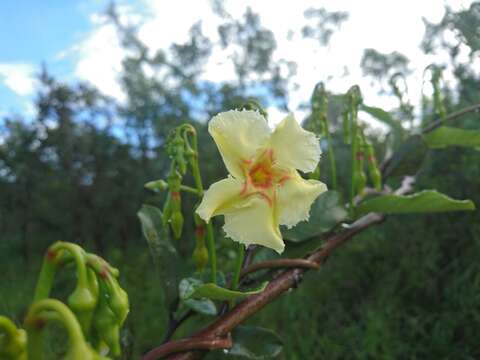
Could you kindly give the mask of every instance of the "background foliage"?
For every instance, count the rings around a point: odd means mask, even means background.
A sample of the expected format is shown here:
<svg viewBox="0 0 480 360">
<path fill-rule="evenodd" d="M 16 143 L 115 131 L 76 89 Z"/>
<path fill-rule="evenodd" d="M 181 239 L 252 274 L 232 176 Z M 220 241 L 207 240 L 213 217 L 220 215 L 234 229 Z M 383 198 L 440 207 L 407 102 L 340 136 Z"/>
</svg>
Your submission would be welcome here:
<svg viewBox="0 0 480 360">
<path fill-rule="evenodd" d="M 264 105 L 275 103 L 286 108 L 288 77 L 281 72 L 282 61 L 273 61 L 274 34 L 262 26 L 260 18 L 249 9 L 241 20 L 226 17 L 219 29 L 223 45 L 234 43 L 238 45 L 234 57 L 236 80 L 219 85 L 198 80 L 213 45 L 203 34 L 200 22 L 192 27 L 189 41 L 153 53 L 136 37 L 135 29 L 122 26 L 111 7 L 109 13 L 130 53 L 123 63 L 121 79 L 127 100 L 120 104 L 84 84 L 66 84 L 50 76 L 46 68 L 41 71 L 34 119 L 8 115 L 1 121 L 3 141 L 0 147 L 0 313 L 21 321 L 33 290 L 43 251 L 53 241 L 59 239 L 73 241 L 102 255 L 121 270 L 122 281 L 131 298 L 132 310 L 122 337 L 126 358 L 132 358 L 159 343 L 164 335 L 166 318 L 161 291 L 155 285 L 157 278 L 136 214 L 142 203 L 158 204 L 161 197 L 143 188 L 147 181 L 165 176 L 167 164 L 164 143 L 169 131 L 185 121 L 193 123 L 199 131 L 201 165 L 206 185 L 222 177 L 225 171 L 212 141 L 206 133 L 205 122 L 212 114 L 241 105 L 249 96 L 256 96 Z M 469 213 L 391 217 L 384 225 L 368 231 L 343 249 L 318 272 L 309 274 L 301 287 L 283 298 L 255 317 L 251 322 L 277 331 L 283 339 L 285 351 L 278 357 L 288 359 L 367 359 L 428 358 L 472 359 L 480 357 L 478 334 L 480 330 L 480 228 L 477 211 Z M 455 87 L 443 89 L 447 113 L 480 101 L 480 78 L 471 65 L 458 60 L 460 44 L 468 45 L 471 60 L 478 54 L 480 41 L 473 29 L 478 27 L 480 3 L 474 3 L 469 10 L 453 13 L 448 10 L 440 24 L 427 24 L 422 46 L 426 53 L 436 52 L 449 54 L 447 64 L 456 78 Z M 456 198 L 470 198 L 480 205 L 480 166 L 477 149 L 451 148 L 429 151 L 420 169 L 417 187 L 421 189 L 437 189 Z M 398 89 L 395 78 L 409 75 L 408 59 L 400 53 L 383 54 L 366 48 L 362 64 L 365 75 L 382 84 L 384 92 L 398 95 L 398 108 L 388 109 L 395 122 L 388 132 L 403 131 L 420 117 L 428 122 L 435 116 L 430 97 L 423 98 L 421 113 L 414 116 L 412 107 Z M 316 38 L 322 47 L 329 42 L 331 35 L 349 16 L 344 13 L 330 13 L 323 9 L 311 9 L 306 16 L 304 36 Z M 341 147 L 340 110 L 332 93 L 330 117 L 333 140 Z M 184 236 L 177 246 L 183 258 L 191 257 L 193 224 L 186 224 Z M 347 149 L 337 152 L 340 185 L 346 186 L 342 172 L 347 173 L 349 153 Z M 219 249 L 227 260 L 234 258 L 232 241 L 221 239 Z M 385 134 L 371 133 L 380 159 L 385 150 Z M 190 319 L 179 331 L 179 336 L 187 334 L 206 318 Z M 478 115 L 470 114 L 459 123 L 466 129 L 478 126 Z M 455 45 L 444 40 L 445 31 L 453 31 L 457 36 Z M 183 209 L 190 211 L 195 199 L 185 196 Z M 328 161 L 322 161 L 322 174 L 328 174 Z M 154 69 L 156 77 L 145 71 L 147 67 Z M 221 358 L 221 353 L 211 353 L 210 358 Z M 233 261 L 221 265 L 226 271 Z M 394 186 L 397 180 L 393 178 L 388 185 Z"/>
</svg>

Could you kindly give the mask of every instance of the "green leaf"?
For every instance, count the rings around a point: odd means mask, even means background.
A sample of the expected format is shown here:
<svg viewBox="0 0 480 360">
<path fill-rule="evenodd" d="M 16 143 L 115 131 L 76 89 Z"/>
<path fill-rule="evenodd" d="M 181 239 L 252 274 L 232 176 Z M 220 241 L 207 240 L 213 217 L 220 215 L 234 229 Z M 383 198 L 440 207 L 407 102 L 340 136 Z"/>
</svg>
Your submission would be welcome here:
<svg viewBox="0 0 480 360">
<path fill-rule="evenodd" d="M 183 270 L 179 256 L 175 248 L 171 243 L 168 230 L 163 226 L 162 217 L 162 212 L 157 208 L 153 206 L 144 204 L 136 214 L 140 220 L 143 234 L 147 241 L 155 265 L 159 274 L 160 279 L 160 283 L 164 291 L 166 304 L 171 304 L 177 295 L 177 284 L 182 275 Z"/>
<path fill-rule="evenodd" d="M 217 309 L 214 302 L 212 300 L 208 299 L 193 299 L 189 299 L 183 300 L 184 305 L 198 313 L 205 315 L 211 316 L 215 316 L 217 313 Z"/>
<path fill-rule="evenodd" d="M 398 130 L 403 132 L 404 130 L 401 124 L 398 120 L 394 119 L 392 115 L 386 111 L 382 109 L 377 107 L 373 107 L 365 105 L 362 104 L 360 108 L 362 111 L 366 112 L 377 119 L 394 129 L 398 129 Z"/>
<path fill-rule="evenodd" d="M 261 327 L 249 326 L 239 326 L 234 331 L 232 336 L 234 344 L 227 354 L 231 356 L 238 356 L 250 359 L 258 360 L 275 358 L 281 353 L 283 346 L 283 342 L 279 336 L 275 332 Z"/>
<path fill-rule="evenodd" d="M 213 283 L 203 283 L 201 280 L 193 278 L 186 278 L 181 281 L 179 285 L 179 290 L 180 298 L 184 300 L 192 298 L 196 299 L 205 298 L 222 301 L 231 300 L 242 298 L 262 292 L 264 290 L 268 283 L 266 282 L 256 289 L 244 292 L 227 289 L 219 286 Z"/>
<path fill-rule="evenodd" d="M 295 242 L 301 242 L 331 230 L 335 225 L 344 220 L 347 216 L 347 212 L 339 203 L 339 194 L 334 191 L 327 191 L 320 195 L 313 204 L 310 210 L 310 216 L 309 220 L 300 223 L 291 229 L 282 229 L 283 236 L 290 241 Z"/>
<path fill-rule="evenodd" d="M 444 126 L 442 126 L 425 135 L 424 136 L 425 141 L 430 148 L 444 148 L 448 146 L 475 147 L 480 148 L 480 131 L 463 129 Z"/>
<path fill-rule="evenodd" d="M 384 172 L 384 176 L 395 176 L 414 175 L 420 168 L 428 151 L 428 147 L 421 136 L 415 135 L 407 139 L 395 152 L 392 158 L 387 165 Z"/>
<path fill-rule="evenodd" d="M 405 136 L 405 130 L 401 124 L 399 120 L 395 119 L 391 114 L 384 110 L 380 108 L 376 107 L 372 107 L 365 105 L 361 105 L 360 110 L 361 110 L 369 114 L 378 120 L 389 126 L 392 130 L 395 140 L 394 138 L 395 145 L 399 144 Z"/>
<path fill-rule="evenodd" d="M 454 211 L 475 210 L 475 204 L 470 200 L 456 200 L 434 190 L 427 190 L 407 196 L 393 195 L 386 195 L 373 198 L 362 203 L 356 208 L 358 214 L 361 215 L 371 212 L 378 212 L 388 214 L 419 213 L 447 212 Z"/>
</svg>

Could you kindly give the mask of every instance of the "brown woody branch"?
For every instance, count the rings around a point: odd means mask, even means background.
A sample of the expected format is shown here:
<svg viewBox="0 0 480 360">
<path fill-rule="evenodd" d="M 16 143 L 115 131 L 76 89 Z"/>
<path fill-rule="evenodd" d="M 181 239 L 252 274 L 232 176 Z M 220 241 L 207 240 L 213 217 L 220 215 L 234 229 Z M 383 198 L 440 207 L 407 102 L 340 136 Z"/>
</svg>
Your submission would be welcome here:
<svg viewBox="0 0 480 360">
<path fill-rule="evenodd" d="M 244 301 L 239 304 L 229 312 L 220 317 L 206 328 L 202 330 L 190 338 L 184 339 L 184 343 L 191 345 L 191 341 L 201 339 L 215 339 L 222 338 L 229 334 L 233 329 L 251 316 L 279 297 L 290 289 L 296 287 L 307 269 L 294 268 L 283 272 L 277 277 L 271 281 L 263 292 L 249 297 Z M 361 218 L 354 223 L 346 230 L 327 239 L 325 245 L 319 250 L 308 256 L 305 260 L 320 265 L 328 258 L 333 251 L 355 235 L 376 224 L 380 223 L 384 220 L 384 216 L 376 213 L 371 213 Z M 198 359 L 202 357 L 206 348 L 194 347 L 187 349 L 176 350 L 185 352 L 172 355 L 168 359 L 185 360 Z M 166 346 L 172 343 L 167 343 L 151 351 L 143 360 L 152 360 L 160 358 L 158 357 L 153 357 L 158 349 Z"/>
<path fill-rule="evenodd" d="M 154 360 L 162 358 L 171 354 L 191 350 L 207 350 L 224 349 L 231 348 L 233 343 L 231 337 L 229 336 L 222 338 L 189 338 L 175 341 L 171 341 L 156 348 L 147 353 L 143 358 L 143 360 Z"/>
<path fill-rule="evenodd" d="M 276 260 L 271 260 L 255 263 L 244 268 L 240 273 L 240 277 L 243 277 L 250 273 L 265 269 L 286 268 L 296 268 L 315 269 L 319 269 L 319 264 L 315 262 L 311 261 L 307 259 L 274 259 Z"/>
<path fill-rule="evenodd" d="M 444 119 L 435 121 L 429 125 L 422 129 L 422 133 L 425 134 L 432 131 L 441 126 L 446 122 L 455 120 L 456 119 L 468 113 L 478 111 L 480 110 L 480 103 L 478 103 L 464 108 L 458 111 L 454 112 L 449 115 Z"/>
<path fill-rule="evenodd" d="M 376 213 L 370 213 L 356 221 L 345 231 L 330 237 L 322 248 L 304 259 L 287 259 L 291 261 L 304 260 L 302 267 L 299 261 L 292 269 L 285 271 L 271 281 L 263 292 L 249 297 L 230 311 L 220 317 L 209 326 L 192 337 L 186 339 L 170 342 L 154 349 L 144 356 L 142 360 L 154 360 L 169 354 L 177 353 L 168 358 L 172 360 L 191 360 L 201 358 L 206 350 L 231 347 L 231 339 L 227 338 L 229 345 L 224 337 L 229 335 L 233 329 L 254 314 L 292 288 L 296 287 L 305 272 L 311 268 L 318 268 L 330 255 L 336 249 L 355 235 L 374 225 L 382 222 L 386 216 Z M 445 119 L 434 122 L 421 130 L 424 134 L 432 131 L 448 121 L 454 120 L 468 113 L 480 110 L 480 104 L 475 104 L 449 115 Z M 242 270 L 242 275 L 265 268 L 280 267 L 278 262 L 266 266 L 265 262 L 248 266 Z M 411 191 L 415 177 L 407 177 L 395 194 L 400 195 Z"/>
</svg>

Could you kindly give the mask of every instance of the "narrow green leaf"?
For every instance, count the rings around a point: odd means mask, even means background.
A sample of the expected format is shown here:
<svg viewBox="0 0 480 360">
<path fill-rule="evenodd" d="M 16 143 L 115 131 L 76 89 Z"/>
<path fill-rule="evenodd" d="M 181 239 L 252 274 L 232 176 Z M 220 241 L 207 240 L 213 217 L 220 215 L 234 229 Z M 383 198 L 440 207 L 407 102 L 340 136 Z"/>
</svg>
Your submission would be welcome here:
<svg viewBox="0 0 480 360">
<path fill-rule="evenodd" d="M 448 146 L 475 147 L 480 149 L 480 131 L 474 130 L 468 130 L 464 129 L 442 126 L 425 135 L 424 136 L 425 141 L 430 148 L 444 148 Z"/>
<path fill-rule="evenodd" d="M 407 139 L 395 152 L 392 158 L 387 165 L 383 175 L 388 176 L 396 176 L 413 175 L 418 172 L 423 163 L 423 162 L 428 151 L 428 147 L 422 137 L 418 135 L 414 135 Z"/>
<path fill-rule="evenodd" d="M 234 343 L 232 348 L 226 353 L 231 356 L 238 356 L 256 360 L 271 359 L 276 357 L 281 353 L 283 346 L 283 342 L 279 336 L 273 331 L 261 327 L 249 326 L 240 326 L 234 330 L 232 337 Z"/>
<path fill-rule="evenodd" d="M 310 210 L 310 216 L 309 220 L 300 223 L 291 229 L 282 229 L 283 236 L 290 241 L 295 242 L 301 242 L 331 230 L 335 225 L 344 220 L 347 216 L 347 212 L 339 203 L 339 194 L 334 191 L 328 191 L 321 194 L 315 201 Z"/>
<path fill-rule="evenodd" d="M 362 104 L 360 108 L 363 111 L 369 114 L 384 123 L 392 128 L 402 132 L 405 131 L 398 120 L 394 119 L 392 115 L 386 111 L 382 109 L 377 107 L 373 107 L 365 105 Z"/>
<path fill-rule="evenodd" d="M 358 214 L 361 215 L 371 212 L 378 212 L 388 214 L 417 213 L 422 213 L 445 212 L 456 211 L 475 210 L 475 204 L 470 200 L 456 200 L 434 190 L 426 190 L 421 192 L 406 196 L 394 195 L 386 195 L 373 198 L 362 203 L 356 208 Z"/>
<path fill-rule="evenodd" d="M 243 292 L 241 291 L 235 291 L 221 287 L 212 283 L 203 283 L 201 280 L 193 278 L 186 278 L 181 281 L 179 285 L 179 290 L 180 298 L 184 300 L 194 298 L 194 299 L 205 298 L 222 301 L 231 300 L 242 298 L 262 292 L 268 284 L 267 282 L 264 283 L 259 287 L 253 290 Z"/>
<path fill-rule="evenodd" d="M 162 212 L 157 208 L 153 206 L 144 204 L 136 214 L 140 220 L 143 234 L 147 241 L 155 265 L 159 274 L 160 279 L 160 283 L 164 291 L 166 304 L 171 304 L 177 295 L 177 284 L 182 275 L 182 263 L 176 250 L 172 243 L 167 229 L 165 229 L 162 223 Z"/>
</svg>

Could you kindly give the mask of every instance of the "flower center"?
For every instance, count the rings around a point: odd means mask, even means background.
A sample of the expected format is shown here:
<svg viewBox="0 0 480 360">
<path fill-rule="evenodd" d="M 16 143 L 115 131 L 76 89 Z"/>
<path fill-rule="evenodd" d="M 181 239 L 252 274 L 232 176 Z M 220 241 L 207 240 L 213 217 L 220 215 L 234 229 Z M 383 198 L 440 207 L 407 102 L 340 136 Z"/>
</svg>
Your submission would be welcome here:
<svg viewBox="0 0 480 360">
<path fill-rule="evenodd" d="M 251 168 L 249 172 L 249 176 L 253 185 L 258 188 L 268 188 L 272 186 L 273 174 L 272 170 L 271 165 L 265 162 L 263 162 L 258 164 Z"/>
</svg>

